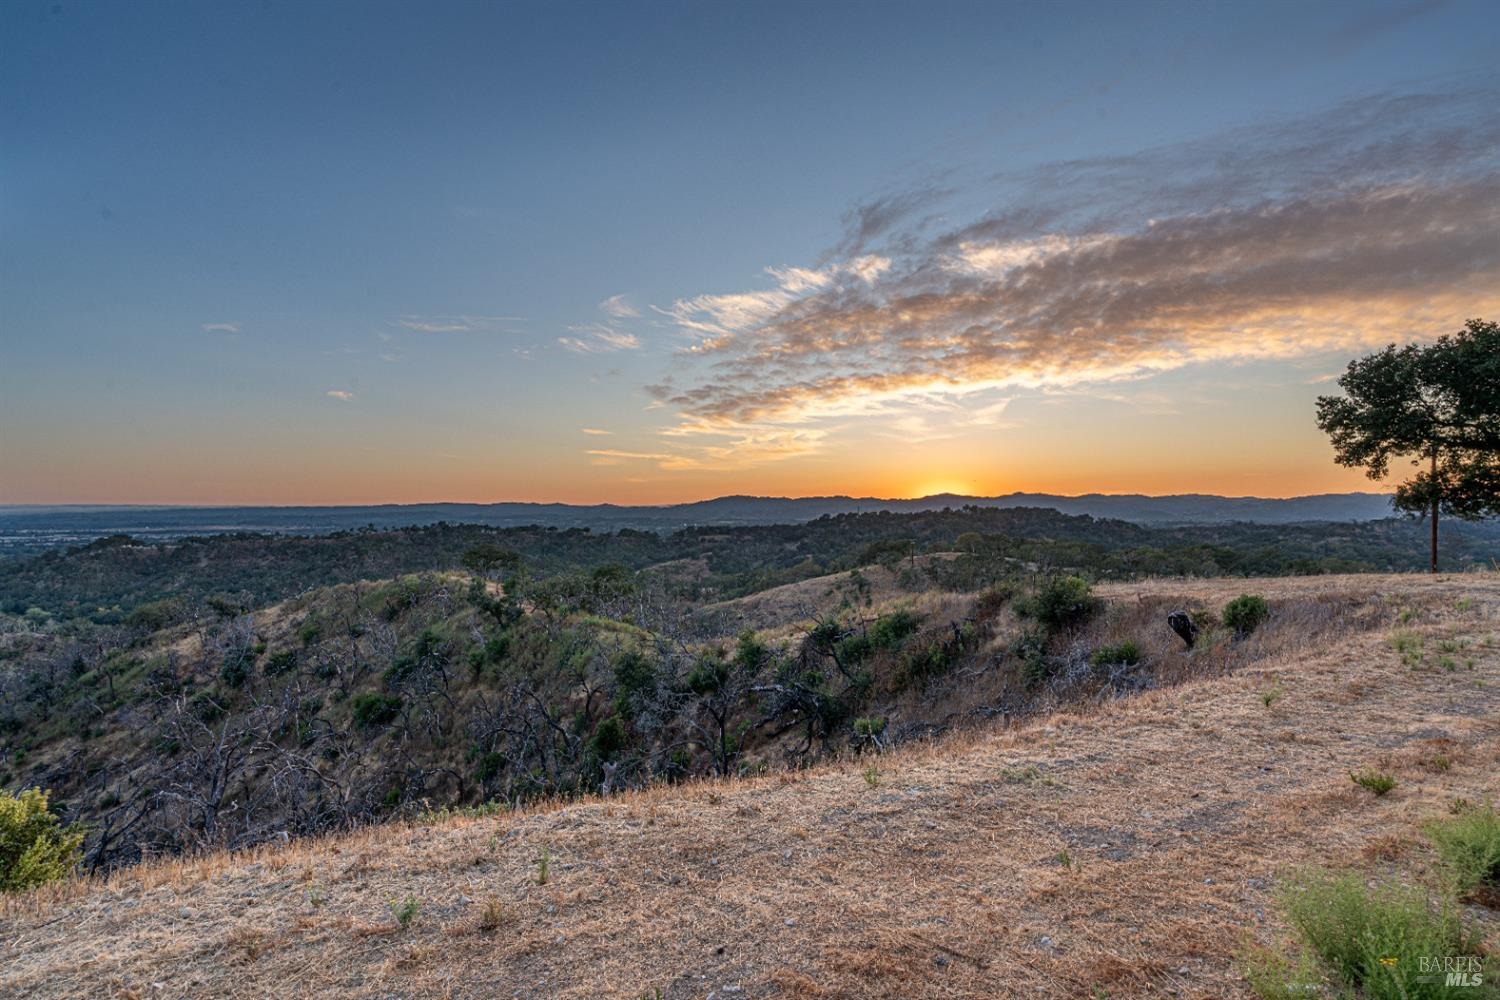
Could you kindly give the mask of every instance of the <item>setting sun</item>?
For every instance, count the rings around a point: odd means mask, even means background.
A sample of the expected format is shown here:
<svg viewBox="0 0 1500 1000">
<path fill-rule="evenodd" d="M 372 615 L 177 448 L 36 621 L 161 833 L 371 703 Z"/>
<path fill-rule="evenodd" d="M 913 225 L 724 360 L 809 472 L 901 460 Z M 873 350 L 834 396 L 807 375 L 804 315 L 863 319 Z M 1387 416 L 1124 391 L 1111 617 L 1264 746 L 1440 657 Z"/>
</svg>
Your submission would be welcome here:
<svg viewBox="0 0 1500 1000">
<path fill-rule="evenodd" d="M 942 495 L 971 496 L 978 495 L 976 489 L 972 483 L 955 478 L 927 480 L 904 494 L 905 498 L 918 498 Z"/>
</svg>

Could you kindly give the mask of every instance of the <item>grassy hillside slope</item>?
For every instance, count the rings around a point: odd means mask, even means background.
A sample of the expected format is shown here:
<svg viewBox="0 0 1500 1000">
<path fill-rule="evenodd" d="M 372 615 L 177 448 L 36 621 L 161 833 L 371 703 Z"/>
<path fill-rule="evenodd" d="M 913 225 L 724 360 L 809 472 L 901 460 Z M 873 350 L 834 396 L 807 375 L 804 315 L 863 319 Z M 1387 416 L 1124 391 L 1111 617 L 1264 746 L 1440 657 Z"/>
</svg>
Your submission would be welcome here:
<svg viewBox="0 0 1500 1000">
<path fill-rule="evenodd" d="M 645 790 L 522 812 L 372 828 L 353 835 L 126 869 L 105 882 L 72 882 L 0 904 L 0 994 L 37 997 L 152 996 L 758 997 L 1249 996 L 1231 957 L 1248 939 L 1268 940 L 1283 928 L 1273 893 L 1278 879 L 1306 864 L 1354 865 L 1413 881 L 1432 880 L 1434 859 L 1420 826 L 1459 799 L 1500 798 L 1500 576 L 1475 574 L 1449 578 L 1369 577 L 1254 581 L 1253 589 L 1278 602 L 1337 598 L 1381 612 L 1367 627 L 1319 634 L 1227 673 L 1018 724 L 789 774 Z M 1100 589 L 1117 603 L 1196 600 L 1216 606 L 1247 588 L 1246 581 L 1116 584 Z M 1391 773 L 1397 787 L 1380 798 L 1350 782 L 1349 771 L 1369 767 Z M 1492 952 L 1500 943 L 1494 910 L 1471 912 Z"/>
</svg>

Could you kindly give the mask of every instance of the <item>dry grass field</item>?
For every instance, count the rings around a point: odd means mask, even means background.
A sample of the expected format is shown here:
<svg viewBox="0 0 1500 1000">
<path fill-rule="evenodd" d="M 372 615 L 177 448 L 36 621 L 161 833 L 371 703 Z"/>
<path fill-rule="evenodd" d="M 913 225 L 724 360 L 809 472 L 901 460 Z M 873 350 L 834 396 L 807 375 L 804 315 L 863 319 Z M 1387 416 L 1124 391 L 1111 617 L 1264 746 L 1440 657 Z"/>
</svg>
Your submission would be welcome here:
<svg viewBox="0 0 1500 1000">
<path fill-rule="evenodd" d="M 124 871 L 106 882 L 73 882 L 0 904 L 0 995 L 20 997 L 960 997 L 1248 997 L 1233 956 L 1249 940 L 1269 941 L 1283 930 L 1274 895 L 1278 877 L 1310 864 L 1358 866 L 1417 882 L 1431 877 L 1434 859 L 1420 826 L 1458 799 L 1500 798 L 1500 575 L 1404 576 L 1132 583 L 1099 588 L 1114 609 L 1142 608 L 1152 621 L 1175 600 L 1214 606 L 1248 589 L 1273 601 L 1276 631 L 1210 676 L 1021 723 L 974 727 L 940 741 L 791 774 L 647 790 L 517 813 L 388 827 L 240 855 L 171 861 Z M 1382 769 L 1398 782 L 1383 798 L 1353 784 L 1349 772 Z M 1472 908 L 1489 949 L 1500 947 L 1500 919 Z"/>
</svg>

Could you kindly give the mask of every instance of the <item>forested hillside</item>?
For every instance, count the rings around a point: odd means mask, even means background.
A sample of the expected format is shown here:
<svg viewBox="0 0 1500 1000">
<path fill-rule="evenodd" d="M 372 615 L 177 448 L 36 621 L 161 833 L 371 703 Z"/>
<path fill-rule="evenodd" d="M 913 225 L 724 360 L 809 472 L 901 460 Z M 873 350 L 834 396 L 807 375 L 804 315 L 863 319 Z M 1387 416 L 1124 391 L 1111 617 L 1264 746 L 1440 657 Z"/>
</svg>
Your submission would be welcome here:
<svg viewBox="0 0 1500 1000">
<path fill-rule="evenodd" d="M 635 572 L 657 566 L 679 594 L 695 599 L 728 597 L 914 552 L 969 551 L 960 568 L 967 584 L 1004 575 L 1013 559 L 1041 568 L 1065 569 L 1113 579 L 1145 575 L 1171 576 L 1266 575 L 1417 570 L 1425 567 L 1423 526 L 1405 518 L 1366 522 L 1277 525 L 1241 524 L 1152 528 L 1037 508 L 999 509 L 964 508 L 908 514 L 871 513 L 819 518 L 806 524 L 686 529 L 664 534 L 630 529 L 608 532 L 537 527 L 501 528 L 443 523 L 424 527 L 339 532 L 316 537 L 238 533 L 145 544 L 120 535 L 78 548 L 0 562 L 0 609 L 117 622 L 139 603 L 165 598 L 203 599 L 214 595 L 247 608 L 292 596 L 313 587 L 427 571 L 459 569 L 463 553 L 477 544 L 498 545 L 521 555 L 536 574 L 563 576 L 613 563 Z M 1443 537 L 1445 567 L 1458 570 L 1500 559 L 1500 525 L 1453 522 Z"/>
<path fill-rule="evenodd" d="M 908 513 L 974 506 L 988 508 L 1048 508 L 1068 514 L 1120 519 L 1143 524 L 1224 523 L 1234 521 L 1281 524 L 1316 520 L 1338 522 L 1380 519 L 1392 515 L 1389 495 L 1372 493 L 1329 494 L 1279 499 L 1201 495 L 1153 496 L 1092 494 L 1080 496 L 1017 493 L 996 497 L 971 497 L 946 494 L 909 499 L 836 496 L 791 498 L 754 496 L 725 496 L 695 502 L 648 506 L 505 502 L 485 504 L 450 503 L 325 506 L 224 507 L 69 505 L 0 506 L 0 555 L 27 554 L 123 533 L 151 541 L 236 532 L 314 535 L 369 527 L 385 529 L 458 522 L 496 528 L 536 526 L 616 531 L 622 528 L 668 532 L 691 526 L 740 526 L 802 523 L 826 516 L 878 512 Z"/>
<path fill-rule="evenodd" d="M 1321 573 L 1421 566 L 1423 537 L 1414 522 L 1158 529 L 1039 510 L 975 510 L 847 515 L 792 526 L 690 529 L 667 534 L 448 525 L 312 537 L 233 535 L 145 545 L 121 537 L 4 566 L 0 630 L 0 786 L 52 788 L 68 817 L 89 821 L 88 863 L 105 868 L 149 855 L 305 834 L 428 809 L 473 807 L 806 763 L 942 732 L 972 720 L 1029 714 L 1060 702 L 1137 690 L 1233 667 L 1254 647 L 1212 607 L 1189 605 L 1203 632 L 1191 650 L 1166 626 L 1165 603 L 1106 606 L 1090 595 L 1091 582 L 1148 577 Z M 1293 628 L 1285 611 L 1257 641 L 1301 642 L 1352 610 L 1329 606 Z M 1448 558 L 1458 567 L 1498 553 L 1492 529 L 1450 532 Z"/>
</svg>

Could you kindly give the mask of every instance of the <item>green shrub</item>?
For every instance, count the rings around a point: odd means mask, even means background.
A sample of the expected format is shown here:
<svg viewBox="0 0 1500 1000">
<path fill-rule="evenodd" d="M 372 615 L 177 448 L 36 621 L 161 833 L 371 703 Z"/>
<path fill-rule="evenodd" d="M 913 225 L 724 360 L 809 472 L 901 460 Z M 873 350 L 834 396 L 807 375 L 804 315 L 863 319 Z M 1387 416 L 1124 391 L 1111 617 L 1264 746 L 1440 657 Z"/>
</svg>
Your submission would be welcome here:
<svg viewBox="0 0 1500 1000">
<path fill-rule="evenodd" d="M 479 819 L 501 814 L 510 808 L 506 802 L 491 799 L 483 802 L 466 805 L 446 807 L 421 811 L 415 818 L 416 822 L 423 825 L 433 825 L 452 818 L 460 818 Z M 492 837 L 492 852 L 496 838 Z"/>
<path fill-rule="evenodd" d="M 169 598 L 140 604 L 125 616 L 124 623 L 129 627 L 151 632 L 158 631 L 175 623 L 181 619 L 184 610 L 181 601 Z"/>
<path fill-rule="evenodd" d="M 900 609 L 878 617 L 867 630 L 852 633 L 840 639 L 836 639 L 843 629 L 835 623 L 823 623 L 810 634 L 816 648 L 827 647 L 833 654 L 837 662 L 846 668 L 860 664 L 879 650 L 898 649 L 920 626 L 921 618 L 911 611 Z"/>
<path fill-rule="evenodd" d="M 837 643 L 834 654 L 836 661 L 846 667 L 857 665 L 861 663 L 872 655 L 874 647 L 867 633 L 863 632 L 854 632 Z"/>
<path fill-rule="evenodd" d="M 702 653 L 685 680 L 687 688 L 695 694 L 704 695 L 712 694 L 720 690 L 730 679 L 730 669 L 721 649 Z"/>
<path fill-rule="evenodd" d="M 67 877 L 78 863 L 80 847 L 86 834 L 79 825 L 62 826 L 57 816 L 49 809 L 49 793 L 33 787 L 14 795 L 0 789 L 0 891 L 15 892 Z"/>
<path fill-rule="evenodd" d="M 1338 873 L 1314 870 L 1290 882 L 1280 897 L 1289 921 L 1309 950 L 1325 961 L 1347 986 L 1370 1000 L 1421 1000 L 1479 995 L 1470 987 L 1448 987 L 1441 976 L 1430 982 L 1420 959 L 1431 957 L 1477 955 L 1478 941 L 1463 925 L 1458 912 L 1448 905 L 1433 909 L 1423 891 L 1390 882 L 1367 888 L 1365 877 L 1359 872 Z"/>
<path fill-rule="evenodd" d="M 818 622 L 807 634 L 807 642 L 812 649 L 824 655 L 831 655 L 845 632 L 843 625 L 835 619 L 829 618 Z"/>
<path fill-rule="evenodd" d="M 1421 665 L 1425 659 L 1426 654 L 1423 650 L 1423 638 L 1418 634 L 1408 629 L 1398 629 L 1392 633 L 1388 640 L 1393 649 L 1399 654 L 1403 665 L 1415 669 Z"/>
<path fill-rule="evenodd" d="M 1046 659 L 1046 648 L 1047 636 L 1046 629 L 1032 627 L 1022 631 L 1011 644 L 1011 652 L 1021 660 L 1020 676 L 1026 688 L 1035 688 L 1050 678 L 1051 670 Z"/>
<path fill-rule="evenodd" d="M 1269 604 L 1259 596 L 1245 594 L 1234 599 L 1225 606 L 1222 613 L 1223 626 L 1230 629 L 1239 637 L 1249 636 L 1270 614 Z"/>
<path fill-rule="evenodd" d="M 1500 818 L 1493 806 L 1488 803 L 1481 807 L 1470 806 L 1449 819 L 1435 821 L 1427 826 L 1427 832 L 1439 856 L 1449 870 L 1457 891 L 1465 896 L 1481 893 L 1500 894 Z"/>
<path fill-rule="evenodd" d="M 211 595 L 205 599 L 205 603 L 220 619 L 230 619 L 245 613 L 248 609 L 235 600 L 219 595 Z"/>
<path fill-rule="evenodd" d="M 243 687 L 250 675 L 250 665 L 249 658 L 243 655 L 235 655 L 225 659 L 221 667 L 219 673 L 220 678 L 227 687 L 234 688 Z"/>
<path fill-rule="evenodd" d="M 1326 994 L 1326 975 L 1317 958 L 1306 951 L 1291 957 L 1278 950 L 1260 947 L 1251 947 L 1241 951 L 1237 957 L 1241 972 L 1254 993 L 1263 1000 L 1301 1000 Z"/>
<path fill-rule="evenodd" d="M 953 667 L 961 652 L 961 641 L 935 637 L 926 641 L 912 645 L 901 653 L 898 680 L 902 686 L 912 683 L 926 685 L 932 678 L 944 675 Z"/>
<path fill-rule="evenodd" d="M 398 715 L 404 701 L 398 696 L 367 692 L 355 696 L 352 702 L 353 720 L 358 727 L 367 729 L 390 722 Z"/>
<path fill-rule="evenodd" d="M 408 895 L 405 899 L 399 900 L 392 898 L 388 903 L 392 914 L 400 927 L 404 929 L 410 926 L 419 912 L 421 904 L 414 896 Z"/>
<path fill-rule="evenodd" d="M 267 676 L 277 676 L 288 672 L 296 667 L 296 653 L 291 650 L 284 650 L 273 654 L 268 658 L 264 668 Z"/>
<path fill-rule="evenodd" d="M 869 640 L 876 649 L 894 649 L 919 628 L 921 619 L 915 613 L 902 609 L 878 617 L 869 630 Z"/>
<path fill-rule="evenodd" d="M 839 729 L 852 715 L 852 709 L 848 699 L 819 688 L 813 695 L 812 713 L 823 733 L 832 733 Z M 860 674 L 855 680 L 850 689 L 854 696 L 860 696 L 869 689 L 871 680 L 868 674 Z"/>
<path fill-rule="evenodd" d="M 1383 796 L 1393 789 L 1397 783 L 1393 777 L 1383 772 L 1376 771 L 1372 769 L 1367 769 L 1359 772 L 1350 772 L 1350 778 L 1356 784 L 1372 792 L 1378 797 Z"/>
<path fill-rule="evenodd" d="M 617 691 L 615 706 L 618 713 L 632 720 L 642 706 L 647 703 L 657 688 L 658 681 L 656 665 L 650 658 L 636 650 L 626 650 L 615 660 L 613 670 Z"/>
<path fill-rule="evenodd" d="M 1035 619 L 1051 631 L 1075 627 L 1087 621 L 1098 611 L 1100 602 L 1092 593 L 1090 584 L 1078 576 L 1058 576 L 1050 579 L 1018 609 Z"/>
<path fill-rule="evenodd" d="M 419 672 L 446 666 L 450 661 L 448 640 L 434 628 L 423 628 L 407 651 L 398 655 L 382 674 L 383 683 L 390 687 L 395 687 Z"/>
<path fill-rule="evenodd" d="M 1131 666 L 1138 664 L 1142 658 L 1139 646 L 1133 640 L 1126 640 L 1116 644 L 1103 646 L 1096 650 L 1091 659 L 1092 664 L 1097 666 L 1121 664 Z"/>
<path fill-rule="evenodd" d="M 916 549 L 916 542 L 911 539 L 881 539 L 868 544 L 856 559 L 857 566 L 880 565 L 889 568 L 904 559 L 914 556 Z"/>
<path fill-rule="evenodd" d="M 619 716 L 611 716 L 598 724 L 589 742 L 589 748 L 596 759 L 600 761 L 614 761 L 626 746 L 628 738 L 624 725 Z"/>
<path fill-rule="evenodd" d="M 475 777 L 481 783 L 487 782 L 497 775 L 507 763 L 506 755 L 497 751 L 491 751 L 480 756 L 475 771 Z"/>
<path fill-rule="evenodd" d="M 486 665 L 502 663 L 510 652 L 511 638 L 509 632 L 502 632 L 486 639 L 482 647 L 472 650 L 468 656 L 472 674 L 477 677 Z"/>
</svg>

